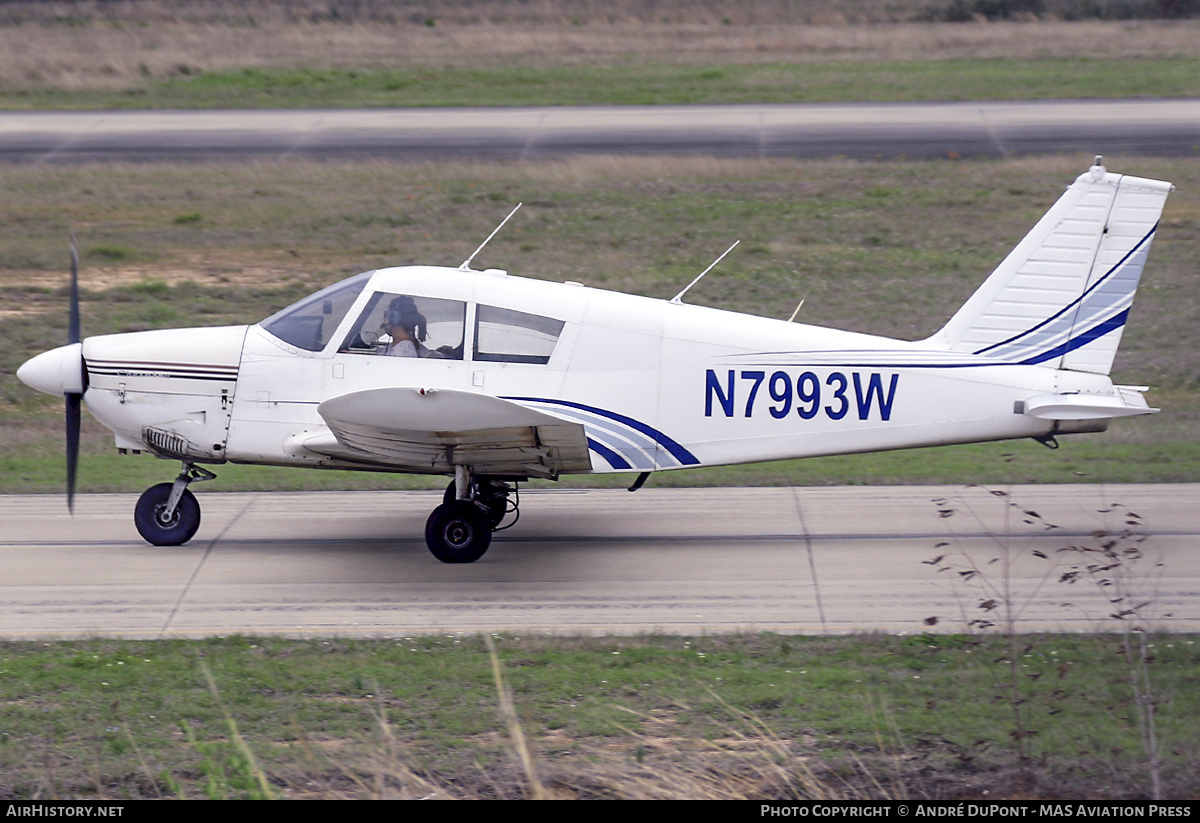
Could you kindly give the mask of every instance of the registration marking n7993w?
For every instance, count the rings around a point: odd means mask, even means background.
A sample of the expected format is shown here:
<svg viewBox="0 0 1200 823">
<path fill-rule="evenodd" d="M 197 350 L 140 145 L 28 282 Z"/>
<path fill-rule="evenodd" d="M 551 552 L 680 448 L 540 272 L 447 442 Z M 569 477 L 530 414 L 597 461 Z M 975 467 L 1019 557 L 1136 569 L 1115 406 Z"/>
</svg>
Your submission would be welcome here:
<svg viewBox="0 0 1200 823">
<path fill-rule="evenodd" d="M 721 376 L 716 370 L 708 369 L 706 375 L 705 416 L 733 417 L 739 413 L 746 418 L 768 415 L 781 421 L 794 413 L 803 419 L 810 420 L 822 413 L 831 420 L 840 420 L 855 411 L 859 420 L 870 420 L 873 413 L 884 422 L 890 419 L 899 381 L 899 374 L 830 371 L 820 374 L 808 369 L 798 374 L 783 370 L 768 371 L 748 369 L 729 369 Z"/>
</svg>

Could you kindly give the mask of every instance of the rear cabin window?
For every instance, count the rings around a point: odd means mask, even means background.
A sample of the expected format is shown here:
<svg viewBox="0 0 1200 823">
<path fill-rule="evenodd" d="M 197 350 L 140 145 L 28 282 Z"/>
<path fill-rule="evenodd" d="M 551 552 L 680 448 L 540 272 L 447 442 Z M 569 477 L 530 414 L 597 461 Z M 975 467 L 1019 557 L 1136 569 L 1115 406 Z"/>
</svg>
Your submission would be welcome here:
<svg viewBox="0 0 1200 823">
<path fill-rule="evenodd" d="M 502 308 L 480 305 L 477 310 L 473 358 L 478 361 L 544 364 L 548 362 L 565 324 L 561 320 Z"/>
</svg>

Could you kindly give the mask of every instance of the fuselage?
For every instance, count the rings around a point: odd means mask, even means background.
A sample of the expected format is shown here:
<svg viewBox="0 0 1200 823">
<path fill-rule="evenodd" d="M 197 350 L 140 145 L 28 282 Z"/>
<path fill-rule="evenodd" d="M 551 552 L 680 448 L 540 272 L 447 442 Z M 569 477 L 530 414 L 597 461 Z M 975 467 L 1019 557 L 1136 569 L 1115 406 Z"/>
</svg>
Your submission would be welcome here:
<svg viewBox="0 0 1200 823">
<path fill-rule="evenodd" d="M 763 318 L 568 284 L 546 282 L 487 272 L 421 266 L 377 270 L 343 282 L 256 325 L 143 332 L 87 338 L 82 346 L 89 382 L 84 399 L 92 413 L 115 434 L 117 447 L 199 462 L 225 462 L 403 471 L 422 468 L 352 460 L 309 451 L 300 444 L 326 428 L 317 406 L 329 398 L 380 387 L 450 389 L 500 397 L 585 426 L 593 472 L 648 471 L 1046 435 L 1053 431 L 1102 429 L 1107 421 L 1095 419 L 1069 425 L 1024 413 L 1027 400 L 1048 395 L 1116 395 L 1108 376 L 1009 363 L 915 343 Z M 421 357 L 387 357 L 374 320 L 397 295 L 415 298 L 428 328 Z"/>
</svg>

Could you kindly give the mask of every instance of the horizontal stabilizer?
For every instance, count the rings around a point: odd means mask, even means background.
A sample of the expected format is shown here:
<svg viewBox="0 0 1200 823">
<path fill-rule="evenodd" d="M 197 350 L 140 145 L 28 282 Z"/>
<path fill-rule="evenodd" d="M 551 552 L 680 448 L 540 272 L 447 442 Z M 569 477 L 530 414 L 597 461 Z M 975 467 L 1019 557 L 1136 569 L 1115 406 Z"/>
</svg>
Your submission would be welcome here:
<svg viewBox="0 0 1200 823">
<path fill-rule="evenodd" d="M 1159 409 L 1149 407 L 1141 393 L 1146 387 L 1135 387 L 1117 386 L 1117 395 L 1097 395 L 1077 393 L 1040 395 L 1025 401 L 1023 413 L 1036 418 L 1050 420 L 1096 420 L 1156 413 Z"/>
</svg>

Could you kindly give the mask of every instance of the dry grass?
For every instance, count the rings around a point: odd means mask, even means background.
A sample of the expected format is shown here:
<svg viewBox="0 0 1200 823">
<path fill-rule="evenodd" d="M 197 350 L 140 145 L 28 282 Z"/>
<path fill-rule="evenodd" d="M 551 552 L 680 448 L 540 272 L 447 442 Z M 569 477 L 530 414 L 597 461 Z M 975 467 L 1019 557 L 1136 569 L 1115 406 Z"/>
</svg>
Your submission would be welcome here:
<svg viewBox="0 0 1200 823">
<path fill-rule="evenodd" d="M 594 799 L 655 800 L 753 800 L 786 798 L 831 801 L 852 799 L 905 797 L 903 786 L 884 788 L 860 762 L 849 778 L 835 781 L 816 776 L 811 765 L 812 754 L 801 754 L 795 742 L 783 739 L 753 713 L 736 708 L 710 691 L 711 696 L 728 716 L 724 735 L 711 740 L 646 732 L 658 729 L 661 718 L 614 706 L 630 715 L 630 724 L 619 726 L 624 735 L 601 745 L 594 739 L 583 745 L 561 733 L 548 733 L 535 742 L 528 739 L 517 711 L 502 662 L 490 637 L 485 635 L 493 670 L 500 720 L 506 729 L 512 766 L 492 768 L 489 780 L 444 781 L 423 772 L 410 750 L 392 728 L 382 707 L 375 715 L 377 739 L 362 770 L 336 766 L 353 783 L 353 789 L 333 792 L 326 786 L 314 797 L 388 799 L 491 799 L 510 796 L 536 800 Z M 553 759 L 538 755 L 538 750 L 570 753 Z M 497 735 L 489 735 L 483 746 L 502 746 Z M 812 748 L 815 741 L 808 735 L 803 747 Z"/>
<path fill-rule="evenodd" d="M 568 738 L 540 740 L 539 747 L 570 750 L 570 757 L 537 758 L 547 780 L 531 792 L 527 772 L 517 768 L 492 767 L 487 778 L 461 781 L 440 780 L 423 772 L 413 755 L 381 716 L 378 742 L 361 768 L 329 768 L 345 775 L 350 785 L 338 788 L 335 780 L 309 781 L 309 785 L 326 783 L 311 794 L 292 784 L 282 791 L 290 800 L 308 796 L 325 799 L 409 799 L 474 800 L 500 797 L 555 800 L 584 799 L 665 800 L 759 800 L 770 797 L 829 801 L 890 796 L 887 790 L 880 791 L 865 767 L 850 780 L 834 780 L 814 775 L 805 756 L 794 753 L 790 744 L 765 731 L 710 741 L 676 738 L 658 740 L 635 736 L 636 744 L 624 738 L 609 746 L 577 745 Z M 531 749 L 511 751 L 513 760 L 536 757 Z M 631 747 L 653 760 L 643 763 L 630 754 Z"/>
<path fill-rule="evenodd" d="M 945 24 L 909 23 L 926 4 L 917 0 L 878 0 L 862 3 L 834 0 L 798 5 L 778 0 L 764 0 L 743 7 L 692 0 L 611 4 L 588 0 L 563 3 L 439 2 L 345 4 L 336 21 L 329 19 L 327 3 L 240 4 L 203 0 L 197 3 L 9 3 L 0 8 L 0 86 L 8 89 L 119 90 L 137 88 L 149 80 L 238 68 L 368 69 L 430 67 L 604 65 L 636 59 L 683 64 L 916 60 L 1001 57 L 1022 58 L 1109 56 L 1115 58 L 1200 56 L 1200 21 L 1076 22 L 1046 21 Z"/>
<path fill-rule="evenodd" d="M 902 22 L 920 16 L 928 3 L 924 0 L 758 0 L 735 5 L 721 0 L 481 0 L 126 0 L 120 3 L 97 0 L 9 0 L 0 9 L 0 21 L 99 20 L 165 22 L 201 22 L 250 25 L 272 22 L 335 24 L 419 25 L 424 26 L 503 24 L 518 26 L 549 25 L 591 25 L 625 23 L 697 23 L 731 25 L 792 23 L 815 24 L 874 23 Z"/>
</svg>

